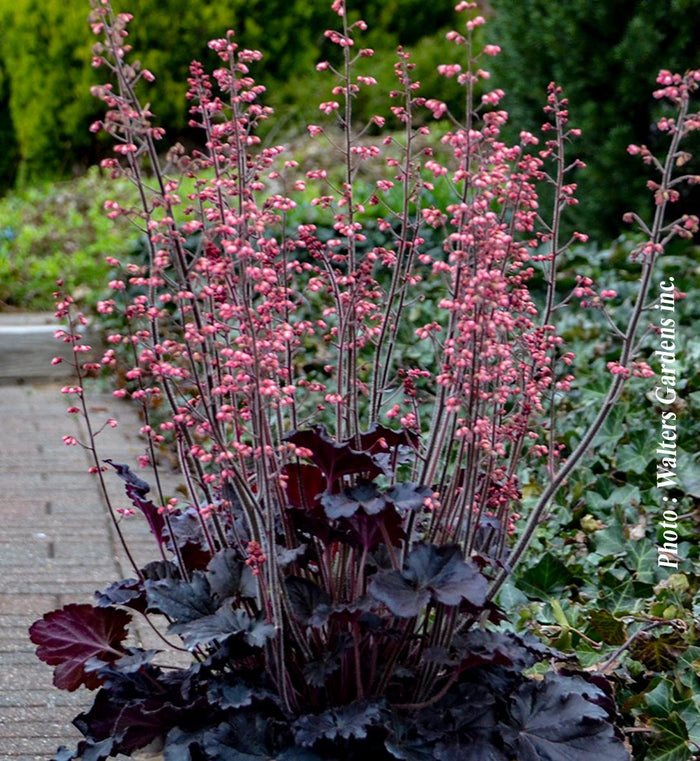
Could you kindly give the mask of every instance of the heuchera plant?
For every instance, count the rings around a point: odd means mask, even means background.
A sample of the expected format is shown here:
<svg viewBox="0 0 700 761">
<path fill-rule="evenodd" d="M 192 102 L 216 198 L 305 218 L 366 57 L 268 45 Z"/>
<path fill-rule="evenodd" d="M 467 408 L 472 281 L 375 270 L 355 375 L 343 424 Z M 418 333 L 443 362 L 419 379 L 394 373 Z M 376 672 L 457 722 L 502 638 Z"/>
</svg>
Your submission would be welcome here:
<svg viewBox="0 0 700 761">
<path fill-rule="evenodd" d="M 75 348 L 77 385 L 64 388 L 87 423 L 87 447 L 99 482 L 115 471 L 154 535 L 156 560 L 97 594 L 97 605 L 70 605 L 48 614 L 30 629 L 39 657 L 55 667 L 56 687 L 98 689 L 93 707 L 74 721 L 86 739 L 55 757 L 95 761 L 162 742 L 166 761 L 317 761 L 321 759 L 616 761 L 628 758 L 606 679 L 561 666 L 562 657 L 533 638 L 509 632 L 495 596 L 524 552 L 552 497 L 593 440 L 629 376 L 651 372 L 637 357 L 637 327 L 648 302 L 653 266 L 670 238 L 694 233 L 698 219 L 665 220 L 666 207 L 679 196 L 671 169 L 682 162 L 679 140 L 700 123 L 687 109 L 700 74 L 660 74 L 661 91 L 678 112 L 661 123 L 671 142 L 667 159 L 657 160 L 644 146 L 630 149 L 660 170 L 654 219 L 637 251 L 643 275 L 627 328 L 618 329 L 622 349 L 598 417 L 574 450 L 566 452 L 556 430 L 558 405 L 572 383 L 572 360 L 555 327 L 555 312 L 575 298 L 602 309 L 614 295 L 580 276 L 573 293 L 557 293 L 558 276 L 567 249 L 581 234 L 563 240 L 560 219 L 576 193 L 565 148 L 577 131 L 568 126 L 567 100 L 555 84 L 548 91 L 543 140 L 523 131 L 518 146 L 502 142 L 501 90 L 484 91 L 483 57 L 499 53 L 493 44 L 476 51 L 472 31 L 484 22 L 465 1 L 466 32 L 448 35 L 462 50 L 462 62 L 439 67 L 465 87 L 465 111 L 461 117 L 421 93 L 408 52 L 399 49 L 390 113 L 402 129 L 384 138 L 370 136 L 385 124 L 381 115 L 359 128 L 352 117 L 353 100 L 374 78 L 354 73 L 357 60 L 373 54 L 355 44 L 364 22 L 351 23 L 342 0 L 334 0 L 339 28 L 325 34 L 340 49 L 336 62 L 317 65 L 336 79 L 331 98 L 319 106 L 339 127 L 308 127 L 338 158 L 338 172 L 300 166 L 278 147 L 263 147 L 254 130 L 272 115 L 248 69 L 262 54 L 239 47 L 232 32 L 210 44 L 222 63 L 211 75 L 193 62 L 189 78 L 192 126 L 202 129 L 204 147 L 189 154 L 171 149 L 165 167 L 157 147 L 163 132 L 136 95 L 137 84 L 154 76 L 128 60 L 127 14 L 114 14 L 108 0 L 93 0 L 92 29 L 105 40 L 95 47 L 94 64 L 110 69 L 115 83 L 94 88 L 108 110 L 100 128 L 114 137 L 117 156 L 102 163 L 116 176 L 130 178 L 141 194 L 139 210 L 108 203 L 109 216 L 127 215 L 148 236 L 148 265 L 111 262 L 125 273 L 110 283 L 114 297 L 99 304 L 105 314 L 123 310 L 126 326 L 98 364 L 80 362 L 82 317 L 69 296 L 58 293 L 58 313 L 68 324 L 61 337 Z M 126 465 L 102 458 L 82 385 L 87 373 L 117 362 L 117 345 L 132 355 L 127 394 L 142 406 L 147 454 L 141 459 L 156 470 L 154 491 Z M 172 668 L 159 653 L 127 644 L 133 615 L 164 615 L 169 638 L 179 637 L 192 656 L 190 668 Z M 163 493 L 157 458 L 162 446 L 176 451 L 189 500 L 182 507 Z M 524 465 L 539 475 L 543 497 L 522 517 L 519 477 Z M 300 222 L 294 198 L 318 188 L 312 204 L 334 233 Z M 553 185 L 555 202 L 548 218 L 538 203 L 538 183 Z M 363 168 L 374 161 L 385 169 L 371 187 Z M 528 290 L 535 277 L 545 291 L 539 307 Z M 428 124 L 434 117 L 450 128 L 437 140 Z M 109 505 L 119 533 L 118 511 Z"/>
</svg>

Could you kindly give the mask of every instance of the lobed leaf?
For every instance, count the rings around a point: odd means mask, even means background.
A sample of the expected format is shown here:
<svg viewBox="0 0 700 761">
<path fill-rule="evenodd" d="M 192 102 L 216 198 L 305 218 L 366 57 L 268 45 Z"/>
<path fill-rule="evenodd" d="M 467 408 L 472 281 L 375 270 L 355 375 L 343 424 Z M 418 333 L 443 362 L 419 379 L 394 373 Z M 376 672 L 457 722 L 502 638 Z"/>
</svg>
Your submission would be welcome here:
<svg viewBox="0 0 700 761">
<path fill-rule="evenodd" d="M 394 570 L 378 573 L 371 578 L 368 586 L 371 596 L 386 605 L 393 614 L 400 617 L 410 617 L 418 615 L 432 598 L 448 606 L 458 606 L 463 600 L 475 606 L 482 606 L 485 600 L 487 581 L 471 561 L 463 561 L 460 548 L 456 545 L 437 546 L 433 545 L 420 545 L 410 553 L 402 570 Z"/>
<path fill-rule="evenodd" d="M 367 736 L 367 728 L 381 720 L 381 708 L 376 704 L 361 701 L 357 701 L 348 705 L 326 711 L 318 715 L 304 715 L 293 724 L 295 741 L 304 746 L 312 747 L 317 741 L 324 739 L 332 740 L 339 737 L 345 739 L 355 738 L 362 739 Z"/>
<path fill-rule="evenodd" d="M 526 682 L 511 698 L 509 712 L 512 723 L 501 726 L 501 733 L 510 749 L 520 761 L 589 761 L 593 757 L 598 761 L 629 761 L 629 755 L 623 744 L 616 736 L 612 725 L 606 721 L 607 711 L 568 689 L 568 679 L 549 672 L 541 682 Z"/>
<path fill-rule="evenodd" d="M 348 518 L 352 516 L 361 509 L 368 515 L 376 515 L 385 509 L 386 500 L 373 482 L 367 481 L 361 479 L 357 485 L 345 489 L 341 492 L 336 494 L 326 491 L 321 498 L 321 502 L 328 517 L 333 520 L 343 517 Z"/>
<path fill-rule="evenodd" d="M 573 576 L 565 564 L 557 557 L 550 553 L 545 553 L 535 565 L 524 572 L 517 581 L 517 586 L 530 596 L 547 598 L 560 591 L 571 582 Z"/>
<path fill-rule="evenodd" d="M 222 601 L 229 598 L 240 596 L 246 598 L 256 598 L 258 591 L 257 581 L 251 570 L 236 551 L 230 548 L 224 548 L 216 553 L 208 565 L 206 571 L 206 576 L 212 592 Z"/>
<path fill-rule="evenodd" d="M 216 613 L 217 605 L 212 596 L 209 582 L 206 576 L 201 572 L 195 571 L 190 582 L 177 579 L 146 580 L 145 585 L 150 609 L 168 616 L 176 622 L 188 622 Z"/>
<path fill-rule="evenodd" d="M 275 627 L 262 617 L 252 618 L 246 611 L 241 609 L 233 610 L 223 605 L 216 613 L 191 620 L 172 624 L 168 628 L 168 633 L 178 634 L 188 649 L 225 639 L 233 635 L 242 634 L 246 643 L 253 647 L 262 647 L 265 642 L 275 634 Z"/>
<path fill-rule="evenodd" d="M 308 430 L 294 431 L 287 435 L 285 439 L 295 445 L 309 450 L 311 459 L 323 474 L 325 481 L 325 489 L 330 492 L 335 491 L 338 480 L 344 476 L 355 475 L 361 475 L 368 479 L 376 478 L 382 472 L 372 455 L 365 451 L 354 450 L 348 442 L 337 442 L 329 436 L 323 426 L 319 425 Z"/>
<path fill-rule="evenodd" d="M 120 605 L 134 609 L 144 614 L 147 608 L 147 603 L 145 591 L 141 581 L 137 579 L 123 579 L 112 584 L 100 592 L 96 592 L 97 606 L 101 608 L 113 605 Z"/>
<path fill-rule="evenodd" d="M 69 604 L 61 609 L 50 612 L 32 625 L 29 631 L 32 642 L 37 645 L 37 656 L 47 664 L 55 666 L 53 681 L 57 688 L 73 691 L 82 685 L 94 690 L 103 681 L 94 671 L 85 668 L 93 657 L 109 663 L 127 654 L 121 643 L 127 636 L 127 627 L 132 617 L 125 611 L 113 608 L 97 608 L 87 604 Z"/>
<path fill-rule="evenodd" d="M 287 576 L 284 582 L 294 614 L 302 625 L 316 627 L 321 626 L 326 622 L 331 611 L 331 600 L 327 593 L 320 586 L 309 580 L 301 577 Z"/>
<path fill-rule="evenodd" d="M 386 492 L 386 498 L 393 503 L 397 510 L 402 513 L 410 511 L 417 511 L 423 508 L 425 499 L 432 496 L 433 490 L 429 487 L 411 482 L 405 482 L 396 484 Z"/>
</svg>

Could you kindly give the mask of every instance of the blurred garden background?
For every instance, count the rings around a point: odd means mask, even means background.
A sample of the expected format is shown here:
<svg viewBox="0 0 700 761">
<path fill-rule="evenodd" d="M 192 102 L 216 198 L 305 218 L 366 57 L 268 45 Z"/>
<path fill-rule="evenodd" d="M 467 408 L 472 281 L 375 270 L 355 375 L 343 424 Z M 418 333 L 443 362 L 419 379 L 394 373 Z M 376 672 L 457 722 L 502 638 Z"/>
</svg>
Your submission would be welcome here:
<svg viewBox="0 0 700 761">
<path fill-rule="evenodd" d="M 586 463 L 558 495 L 548 521 L 500 600 L 523 630 L 532 630 L 592 670 L 603 668 L 616 682 L 621 709 L 628 723 L 648 728 L 632 736 L 637 758 L 653 761 L 685 761 L 700 752 L 699 548 L 700 466 L 697 459 L 700 428 L 700 251 L 697 240 L 673 243 L 659 264 L 659 279 L 672 276 L 685 297 L 677 303 L 679 350 L 677 354 L 678 473 L 679 555 L 684 559 L 675 573 L 656 567 L 660 492 L 656 487 L 658 409 L 653 404 L 654 379 L 632 379 Z M 654 209 L 646 183 L 652 171 L 626 152 L 628 143 L 645 144 L 661 152 L 665 137 L 654 127 L 663 107 L 651 97 L 659 68 L 682 72 L 700 66 L 700 0 L 491 0 L 481 9 L 489 23 L 478 31 L 483 41 L 500 45 L 504 53 L 490 60 L 492 86 L 507 91 L 502 104 L 519 130 L 539 131 L 548 82 L 556 80 L 570 100 L 571 124 L 582 129 L 582 136 L 569 150 L 588 165 L 578 176 L 580 205 L 572 209 L 567 224 L 590 238 L 573 250 L 560 276 L 574 285 L 576 274 L 586 274 L 602 287 L 616 289 L 622 323 L 640 272 L 628 259 L 638 239 L 621 218 L 628 209 L 648 214 Z M 93 36 L 87 23 L 88 0 L 0 0 L 0 311 L 49 311 L 58 277 L 88 310 L 104 297 L 110 269 L 104 257 L 140 256 L 139 233 L 125 219 L 107 220 L 102 205 L 116 194 L 126 200 L 133 191 L 126 181 L 112 181 L 97 167 L 101 158 L 111 156 L 111 145 L 88 127 L 102 116 L 102 103 L 90 96 L 90 87 L 105 80 L 106 72 L 91 67 Z M 198 137 L 187 128 L 186 74 L 192 58 L 213 63 L 205 42 L 233 27 L 244 46 L 263 50 L 265 58 L 255 69 L 256 80 L 267 87 L 265 102 L 278 112 L 261 130 L 264 142 L 288 144 L 295 159 L 318 166 L 324 159 L 317 144 L 305 141 L 306 125 L 319 119 L 317 104 L 328 97 L 329 80 L 315 70 L 315 63 L 337 55 L 322 34 L 335 20 L 325 0 L 124 0 L 114 5 L 137 16 L 130 40 L 144 66 L 158 76 L 148 93 L 157 122 L 169 130 L 163 151 L 176 142 L 192 148 Z M 439 97 L 458 111 L 463 90 L 435 72 L 438 64 L 456 60 L 456 51 L 444 36 L 457 23 L 451 0 L 386 0 L 381 3 L 356 0 L 352 12 L 370 25 L 362 43 L 378 52 L 362 65 L 380 81 L 374 97 L 363 92 L 357 114 L 386 116 L 386 130 L 398 130 L 385 102 L 393 84 L 394 49 L 401 43 L 412 51 L 425 97 Z M 599 312 L 573 307 L 565 317 L 565 335 L 581 369 L 567 412 L 568 445 L 572 447 L 608 389 L 607 363 L 616 357 L 616 342 Z M 677 211 L 697 214 L 700 207 L 699 185 L 683 190 Z M 536 499 L 543 487 L 522 474 L 523 501 Z M 700 139 L 685 148 L 696 154 L 685 170 L 700 175 Z M 309 219 L 315 210 L 300 204 L 296 219 Z"/>
<path fill-rule="evenodd" d="M 87 0 L 0 0 L 0 275 L 0 309 L 49 309 L 53 280 L 62 275 L 87 296 L 105 272 L 102 256 L 130 246 L 129 230 L 118 230 L 101 218 L 100 204 L 114 191 L 92 167 L 111 150 L 104 137 L 89 132 L 89 125 L 100 116 L 101 105 L 89 92 L 104 73 L 91 67 L 93 37 L 87 23 Z M 629 142 L 658 145 L 651 92 L 658 69 L 682 70 L 700 65 L 700 3 L 696 0 L 563 0 L 491 0 L 483 9 L 489 22 L 482 32 L 504 52 L 492 61 L 492 84 L 507 91 L 503 105 L 519 129 L 538 130 L 547 83 L 555 79 L 570 98 L 572 122 L 584 132 L 575 149 L 588 168 L 577 177 L 584 202 L 575 211 L 570 222 L 604 248 L 620 235 L 622 213 L 649 204 L 643 169 L 625 153 Z M 330 22 L 327 0 L 202 0 L 195 4 L 177 0 L 130 0 L 118 6 L 141 19 L 130 39 L 144 66 L 159 74 L 149 94 L 157 121 L 168 128 L 168 141 L 190 145 L 196 136 L 187 129 L 186 78 L 190 60 L 212 61 L 205 41 L 233 27 L 245 45 L 265 52 L 255 76 L 267 87 L 266 102 L 277 110 L 277 117 L 266 124 L 268 141 L 294 143 L 318 114 L 316 105 L 328 84 L 313 65 L 335 53 L 322 34 Z M 357 0 L 352 11 L 370 24 L 364 43 L 381 53 L 365 63 L 381 84 L 358 104 L 360 116 L 385 111 L 384 95 L 393 85 L 393 52 L 399 43 L 411 49 L 426 97 L 438 96 L 458 109 L 461 88 L 436 74 L 436 64 L 456 57 L 444 33 L 456 23 L 452 1 L 426 3 L 421 0 L 391 0 L 381 3 Z M 686 207 L 698 206 L 698 194 L 682 199 Z"/>
</svg>

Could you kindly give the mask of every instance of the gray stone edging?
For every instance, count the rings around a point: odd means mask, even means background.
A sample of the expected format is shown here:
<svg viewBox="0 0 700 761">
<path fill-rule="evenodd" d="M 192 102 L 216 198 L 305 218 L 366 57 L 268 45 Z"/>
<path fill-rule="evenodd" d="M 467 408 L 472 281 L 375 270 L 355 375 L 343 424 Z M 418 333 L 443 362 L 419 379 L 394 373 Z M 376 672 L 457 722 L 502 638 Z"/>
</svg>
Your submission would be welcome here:
<svg viewBox="0 0 700 761">
<path fill-rule="evenodd" d="M 62 326 L 52 313 L 28 313 L 2 312 L 0 316 L 0 384 L 58 380 L 72 376 L 73 372 L 69 361 L 73 356 L 71 346 L 56 339 L 53 333 Z M 88 327 L 85 337 L 87 343 L 95 344 L 95 333 Z M 51 360 L 57 356 L 63 357 L 64 362 L 52 366 Z M 82 354 L 81 361 L 87 361 L 89 355 Z"/>
</svg>

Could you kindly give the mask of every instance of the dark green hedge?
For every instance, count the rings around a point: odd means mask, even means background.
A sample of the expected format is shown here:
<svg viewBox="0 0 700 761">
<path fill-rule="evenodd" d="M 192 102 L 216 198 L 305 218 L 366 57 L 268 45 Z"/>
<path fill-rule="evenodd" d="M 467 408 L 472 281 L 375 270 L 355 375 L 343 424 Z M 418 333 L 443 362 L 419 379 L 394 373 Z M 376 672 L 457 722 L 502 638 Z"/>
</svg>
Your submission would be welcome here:
<svg viewBox="0 0 700 761">
<path fill-rule="evenodd" d="M 503 48 L 503 54 L 494 60 L 494 78 L 509 95 L 503 102 L 518 129 L 535 129 L 543 122 L 542 106 L 546 85 L 553 80 L 562 86 L 570 99 L 571 122 L 584 132 L 573 148 L 589 166 L 577 177 L 584 201 L 576 212 L 578 226 L 606 238 L 619 231 L 621 215 L 628 210 L 642 207 L 649 197 L 640 162 L 625 154 L 628 143 L 658 144 L 653 121 L 660 114 L 651 94 L 658 71 L 663 68 L 681 72 L 700 66 L 700 1 L 690 0 L 493 0 L 494 24 L 489 33 Z M 696 212 L 700 201 L 697 195 L 685 199 L 687 210 Z M 696 160 L 694 172 L 700 171 Z"/>
<path fill-rule="evenodd" d="M 314 104 L 325 98 L 332 81 L 315 73 L 315 63 L 336 52 L 325 45 L 324 30 L 339 22 L 326 0 L 199 0 L 195 4 L 184 0 L 114 0 L 115 8 L 134 14 L 130 40 L 143 65 L 158 76 L 148 95 L 159 123 L 165 125 L 172 136 L 187 138 L 186 80 L 191 59 L 211 60 L 206 42 L 211 38 L 222 36 L 227 29 L 234 28 L 242 45 L 262 50 L 266 57 L 254 73 L 268 89 L 266 102 L 284 112 L 276 124 L 287 131 L 298 129 L 305 118 L 317 118 Z M 12 183 L 18 165 L 23 179 L 62 177 L 93 162 L 105 148 L 88 131 L 89 123 L 100 116 L 102 106 L 89 95 L 90 86 L 107 75 L 90 67 L 92 45 L 97 41 L 88 28 L 89 0 L 0 0 L 0 111 L 0 137 L 6 150 L 14 144 L 18 150 L 0 165 L 0 181 L 6 187 Z M 365 0 L 354 4 L 354 13 L 365 18 L 371 29 L 361 44 L 390 52 L 400 43 L 417 47 L 418 57 L 429 63 L 431 75 L 443 51 L 453 47 L 444 41 L 444 30 L 455 22 L 452 2 L 428 6 L 421 0 L 389 0 L 381 5 Z M 369 66 L 382 70 L 385 90 L 393 85 L 392 55 L 382 61 L 374 58 Z M 365 108 L 372 109 L 375 104 L 367 100 Z"/>
</svg>

